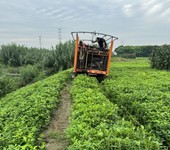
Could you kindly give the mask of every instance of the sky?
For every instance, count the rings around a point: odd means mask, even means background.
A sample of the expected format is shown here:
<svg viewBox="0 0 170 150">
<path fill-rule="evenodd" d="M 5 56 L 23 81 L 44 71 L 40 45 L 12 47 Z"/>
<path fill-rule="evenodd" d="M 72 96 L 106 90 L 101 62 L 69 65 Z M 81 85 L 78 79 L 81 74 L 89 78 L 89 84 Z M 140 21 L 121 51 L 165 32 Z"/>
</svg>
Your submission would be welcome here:
<svg viewBox="0 0 170 150">
<path fill-rule="evenodd" d="M 115 47 L 122 45 L 157 45 L 170 44 L 170 0 L 0 0 L 0 45 L 10 43 L 14 43 L 31 47 L 40 47 L 40 36 L 41 38 L 41 47 L 50 48 L 59 42 L 59 30 L 61 27 L 61 38 L 62 42 L 72 40 L 71 31 L 94 31 L 113 35 L 119 38 L 115 43 Z"/>
</svg>

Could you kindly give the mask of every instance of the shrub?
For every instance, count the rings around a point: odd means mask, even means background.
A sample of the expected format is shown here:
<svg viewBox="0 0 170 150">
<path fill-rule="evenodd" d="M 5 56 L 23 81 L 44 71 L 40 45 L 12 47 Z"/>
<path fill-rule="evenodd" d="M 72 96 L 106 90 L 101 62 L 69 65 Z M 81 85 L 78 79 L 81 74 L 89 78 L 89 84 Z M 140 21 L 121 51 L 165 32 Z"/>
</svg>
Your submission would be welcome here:
<svg viewBox="0 0 170 150">
<path fill-rule="evenodd" d="M 134 53 L 130 54 L 122 54 L 121 57 L 129 59 L 135 59 L 136 58 L 136 54 Z"/>
<path fill-rule="evenodd" d="M 64 70 L 68 68 L 71 68 L 73 64 L 74 52 L 74 42 L 70 41 L 63 43 L 62 45 L 62 43 L 56 46 L 56 49 L 53 49 L 51 52 L 50 50 L 46 56 L 44 56 L 43 65 L 44 67 L 49 68 L 50 68 L 50 72 L 53 73 L 57 72 L 61 70 Z"/>
<path fill-rule="evenodd" d="M 25 55 L 25 52 L 27 52 L 22 50 L 24 49 L 25 51 L 26 47 L 22 46 L 18 46 L 15 44 L 9 44 L 7 45 L 2 45 L 1 47 L 0 54 L 0 58 L 2 62 L 2 63 L 7 64 L 14 66 L 18 66 L 22 65 L 23 61 L 22 60 L 22 55 Z"/>
<path fill-rule="evenodd" d="M 150 58 L 150 63 L 152 68 L 160 69 L 160 70 L 164 69 L 166 70 L 170 70 L 170 45 L 164 45 L 159 47 L 157 46 L 156 45 L 152 52 Z"/>
<path fill-rule="evenodd" d="M 48 51 L 49 50 L 44 49 L 39 50 L 38 48 L 29 48 L 25 46 L 21 45 L 17 45 L 13 43 L 12 44 L 2 45 L 0 51 L 0 59 L 2 63 L 7 65 L 14 66 L 21 66 L 29 64 L 33 65 L 41 61 L 42 61 L 43 57 L 44 54 L 45 56 Z"/>
<path fill-rule="evenodd" d="M 28 84 L 35 81 L 38 76 L 39 76 L 39 72 L 37 68 L 35 67 L 37 66 L 28 65 L 25 67 L 21 68 L 20 72 L 21 76 L 21 85 L 24 86 L 27 84 Z"/>
<path fill-rule="evenodd" d="M 68 70 L 57 74 L 46 79 L 27 86 L 7 95 L 1 99 L 0 104 L 0 149 L 7 150 L 37 150 L 44 149 L 44 142 L 43 142 L 40 134 L 44 128 L 49 124 L 51 116 L 52 110 L 58 105 L 60 92 L 61 90 L 69 79 L 70 70 Z"/>
<path fill-rule="evenodd" d="M 16 79 L 6 76 L 1 76 L 0 79 L 0 97 L 4 96 L 4 95 L 13 91 L 16 89 L 17 89 L 18 85 L 16 81 Z"/>
<path fill-rule="evenodd" d="M 115 50 L 118 55 L 119 56 L 129 54 L 135 54 L 137 58 L 138 57 L 149 57 L 150 53 L 151 55 L 152 48 L 155 46 L 151 46 L 150 45 L 146 46 L 120 46 L 115 49 Z"/>
</svg>

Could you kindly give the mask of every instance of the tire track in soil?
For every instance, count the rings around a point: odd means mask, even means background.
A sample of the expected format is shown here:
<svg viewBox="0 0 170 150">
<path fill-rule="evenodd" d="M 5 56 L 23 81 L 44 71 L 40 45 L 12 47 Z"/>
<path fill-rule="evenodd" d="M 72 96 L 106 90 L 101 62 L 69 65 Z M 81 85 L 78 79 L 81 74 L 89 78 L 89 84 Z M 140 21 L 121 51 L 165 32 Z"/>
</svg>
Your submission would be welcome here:
<svg viewBox="0 0 170 150">
<path fill-rule="evenodd" d="M 71 84 L 67 84 L 61 92 L 60 99 L 60 103 L 58 107 L 53 111 L 52 118 L 51 122 L 48 128 L 43 132 L 45 141 L 46 143 L 46 150 L 65 150 L 68 146 L 68 140 L 64 132 L 67 127 L 68 127 L 69 123 L 70 110 L 71 104 L 70 92 Z"/>
</svg>

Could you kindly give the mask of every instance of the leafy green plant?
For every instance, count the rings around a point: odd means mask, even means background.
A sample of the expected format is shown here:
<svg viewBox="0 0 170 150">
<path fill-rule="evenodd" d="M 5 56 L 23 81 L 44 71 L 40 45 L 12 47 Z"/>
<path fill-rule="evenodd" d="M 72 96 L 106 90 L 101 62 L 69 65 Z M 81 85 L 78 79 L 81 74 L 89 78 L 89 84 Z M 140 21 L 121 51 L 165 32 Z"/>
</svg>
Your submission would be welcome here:
<svg viewBox="0 0 170 150">
<path fill-rule="evenodd" d="M 150 45 L 146 46 L 124 46 L 120 45 L 122 46 L 117 47 L 115 50 L 119 57 L 120 55 L 121 57 L 124 56 L 128 57 L 128 55 L 133 58 L 134 57 L 149 57 L 151 53 L 153 48 L 155 47 Z"/>
<path fill-rule="evenodd" d="M 73 84 L 71 91 L 71 94 L 73 101 L 71 113 L 70 124 L 69 128 L 67 130 L 67 135 L 70 139 L 70 146 L 67 148 L 71 150 L 88 149 L 96 149 L 100 150 L 107 149 L 122 149 L 126 150 L 133 149 L 150 149 L 148 150 L 160 149 L 160 145 L 158 141 L 152 133 L 146 131 L 143 126 L 136 127 L 129 121 L 125 120 L 118 115 L 118 107 L 114 104 L 109 101 L 101 92 L 100 88 L 96 79 L 91 77 L 91 78 L 83 75 L 79 75 L 74 79 Z"/>
<path fill-rule="evenodd" d="M 119 56 L 127 59 L 135 59 L 136 58 L 136 54 L 134 53 L 130 54 L 123 54 Z"/>
<path fill-rule="evenodd" d="M 26 66 L 21 68 L 20 71 L 20 81 L 21 79 L 20 83 L 21 81 L 20 85 L 23 86 L 25 86 L 26 85 L 34 82 L 37 81 L 44 79 L 45 77 L 46 76 L 44 71 L 40 69 L 38 69 L 36 65 L 32 66 L 33 65 L 28 65 Z"/>
<path fill-rule="evenodd" d="M 25 66 L 27 67 L 21 68 L 20 72 L 21 76 L 21 85 L 25 85 L 30 83 L 34 81 L 35 81 L 35 80 L 39 75 L 38 69 L 34 66 L 30 65 Z"/>
<path fill-rule="evenodd" d="M 119 110 L 118 111 L 120 116 L 125 118 L 127 120 L 131 121 L 136 126 L 142 125 L 150 132 L 154 133 L 157 137 L 162 145 L 167 149 L 170 147 L 169 137 L 170 127 L 170 113 L 169 109 L 170 105 L 170 93 L 169 95 L 170 90 L 169 85 L 170 87 L 170 76 L 169 72 L 150 69 L 149 63 L 145 63 L 140 61 L 119 62 L 119 63 L 114 62 L 114 66 L 111 67 L 110 77 L 103 82 L 101 87 L 104 95 L 114 103 L 118 105 Z"/>
<path fill-rule="evenodd" d="M 11 44 L 3 45 L 2 45 L 0 49 L 0 60 L 3 64 L 13 66 L 21 66 L 30 64 L 33 65 L 37 63 L 42 61 L 43 57 L 44 56 L 45 56 L 48 51 L 49 50 L 43 49 L 40 50 L 36 48 L 29 48 L 25 46 L 21 45 L 18 45 L 14 43 Z"/>
<path fill-rule="evenodd" d="M 150 61 L 151 61 L 150 63 L 152 68 L 160 69 L 160 70 L 164 69 L 166 70 L 170 70 L 170 45 L 165 45 L 163 46 L 159 46 L 161 47 L 155 46 L 155 47 L 152 52 L 150 56 Z"/>
<path fill-rule="evenodd" d="M 74 42 L 70 41 L 66 42 L 62 44 L 61 42 L 59 45 L 56 45 L 56 48 L 48 52 L 48 53 L 44 58 L 43 63 L 44 67 L 51 68 L 51 73 L 57 72 L 63 70 L 67 69 L 72 67 L 73 63 L 74 53 L 74 44 L 75 46 Z"/>
<path fill-rule="evenodd" d="M 12 45 L 8 44 L 10 45 L 2 45 L 0 50 L 0 54 L 1 60 L 4 64 L 8 64 L 14 66 L 19 66 L 22 64 L 22 60 L 21 58 L 23 54 L 24 56 L 25 52 L 22 50 L 26 48 L 22 46 L 18 46 L 15 44 L 10 44 Z"/>
<path fill-rule="evenodd" d="M 0 100 L 0 149 L 19 149 L 17 150 L 24 149 L 44 149 L 45 145 L 41 138 L 40 134 L 43 128 L 49 124 L 50 119 L 53 108 L 58 104 L 59 100 L 60 91 L 65 84 L 68 79 L 69 81 L 70 70 L 62 72 L 48 78 L 27 86 L 7 95 Z"/>
<path fill-rule="evenodd" d="M 6 75 L 0 77 L 0 97 L 4 96 L 4 95 L 13 91 L 17 89 L 19 86 L 17 83 L 19 81 L 16 79 L 11 78 L 8 76 L 4 76 Z"/>
</svg>

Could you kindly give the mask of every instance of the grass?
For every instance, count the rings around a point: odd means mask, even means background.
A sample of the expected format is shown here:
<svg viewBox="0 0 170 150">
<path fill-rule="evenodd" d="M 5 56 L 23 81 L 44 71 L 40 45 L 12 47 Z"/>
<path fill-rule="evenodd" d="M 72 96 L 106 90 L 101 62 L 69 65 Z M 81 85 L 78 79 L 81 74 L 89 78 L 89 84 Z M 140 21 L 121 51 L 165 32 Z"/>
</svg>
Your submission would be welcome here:
<svg viewBox="0 0 170 150">
<path fill-rule="evenodd" d="M 64 133 L 57 131 L 53 131 L 49 132 L 47 136 L 49 139 L 53 139 L 61 141 L 66 139 L 66 137 Z"/>
</svg>

